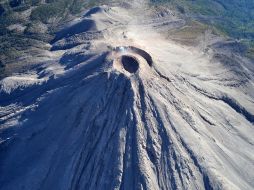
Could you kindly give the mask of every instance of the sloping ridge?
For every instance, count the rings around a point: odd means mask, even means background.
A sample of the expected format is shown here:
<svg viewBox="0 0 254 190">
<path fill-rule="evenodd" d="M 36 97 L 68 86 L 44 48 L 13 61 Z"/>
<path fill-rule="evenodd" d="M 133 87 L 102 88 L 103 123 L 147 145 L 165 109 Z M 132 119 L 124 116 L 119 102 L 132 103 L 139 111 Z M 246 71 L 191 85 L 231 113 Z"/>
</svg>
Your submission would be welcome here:
<svg viewBox="0 0 254 190">
<path fill-rule="evenodd" d="M 66 28 L 63 29 L 58 32 L 57 33 L 55 37 L 52 41 L 52 43 L 55 43 L 57 41 L 67 37 L 70 37 L 76 34 L 93 30 L 96 30 L 96 26 L 94 21 L 90 19 L 85 19 L 81 21 L 79 21 L 77 22 L 72 24 Z"/>
<path fill-rule="evenodd" d="M 24 112 L 19 120 L 24 121 L 14 138 L 10 143 L 6 142 L 1 144 L 1 164 L 1 171 L 6 174 L 1 177 L 1 185 L 7 189 L 35 189 L 39 187 L 43 189 L 87 189 L 172 189 L 185 187 L 185 180 L 191 181 L 188 187 L 192 188 L 205 186 L 212 187 L 209 181 L 187 146 L 175 146 L 178 142 L 177 134 L 169 120 L 166 125 L 163 117 L 167 117 L 167 112 L 160 113 L 156 100 L 152 99 L 147 92 L 147 88 L 141 79 L 133 81 L 125 75 L 112 72 L 99 72 L 107 62 L 104 54 L 71 75 L 35 88 L 31 91 L 37 97 L 30 97 L 29 105 L 36 104 L 39 98 L 43 99 L 37 105 L 34 111 Z M 27 89 L 19 97 L 11 96 L 18 101 L 29 97 L 31 89 Z M 11 131 L 7 130 L 0 135 L 7 137 Z M 180 151 L 184 153 L 184 157 L 180 155 Z M 28 116 L 29 120 L 25 121 Z"/>
</svg>

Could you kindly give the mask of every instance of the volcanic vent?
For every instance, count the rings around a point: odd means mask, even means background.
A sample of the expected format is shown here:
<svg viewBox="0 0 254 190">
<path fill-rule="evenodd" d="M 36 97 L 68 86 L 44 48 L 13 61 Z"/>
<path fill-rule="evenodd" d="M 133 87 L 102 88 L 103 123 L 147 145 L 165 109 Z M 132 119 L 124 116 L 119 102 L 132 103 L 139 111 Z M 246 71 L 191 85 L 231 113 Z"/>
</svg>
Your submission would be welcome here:
<svg viewBox="0 0 254 190">
<path fill-rule="evenodd" d="M 137 71 L 140 71 L 146 68 L 147 69 L 152 66 L 153 62 L 152 58 L 149 53 L 139 48 L 132 46 L 119 46 L 121 47 L 116 47 L 113 52 L 114 66 L 116 69 L 126 74 L 132 74 L 130 75 L 137 73 Z"/>
<path fill-rule="evenodd" d="M 135 73 L 138 69 L 139 67 L 139 63 L 134 57 L 126 55 L 123 55 L 121 58 L 121 62 L 125 70 L 131 73 Z"/>
</svg>

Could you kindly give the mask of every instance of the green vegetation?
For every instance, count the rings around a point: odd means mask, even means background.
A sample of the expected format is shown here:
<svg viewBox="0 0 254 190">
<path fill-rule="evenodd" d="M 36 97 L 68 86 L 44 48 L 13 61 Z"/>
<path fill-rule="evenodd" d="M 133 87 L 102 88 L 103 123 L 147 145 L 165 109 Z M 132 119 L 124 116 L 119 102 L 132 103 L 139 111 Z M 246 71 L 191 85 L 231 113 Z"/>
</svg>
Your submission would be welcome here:
<svg viewBox="0 0 254 190">
<path fill-rule="evenodd" d="M 240 39 L 249 49 L 246 55 L 252 58 L 254 46 L 254 0 L 150 0 L 153 5 L 167 5 L 177 10 L 185 16 L 187 15 L 188 17 L 212 27 L 220 33 L 236 39 Z"/>
<path fill-rule="evenodd" d="M 29 55 L 29 52 L 36 52 L 36 50 L 39 54 L 41 49 L 45 48 L 45 44 L 52 40 L 55 32 L 62 23 L 66 22 L 67 19 L 73 15 L 78 14 L 83 10 L 91 7 L 110 2 L 112 0 L 0 0 L 0 80 L 5 74 L 6 67 L 7 68 L 16 66 L 11 66 L 10 63 L 16 63 L 17 67 L 20 64 L 19 59 L 24 56 Z"/>
<path fill-rule="evenodd" d="M 241 38 L 254 39 L 254 0 L 150 0 L 154 4 L 163 4 L 167 3 L 167 4 L 176 8 L 189 15 L 193 18 L 206 23 L 210 25 L 213 25 L 229 35 L 235 38 Z"/>
<path fill-rule="evenodd" d="M 31 14 L 31 19 L 34 20 L 39 20 L 43 22 L 44 23 L 48 23 L 49 19 L 55 17 L 63 15 L 64 9 L 61 8 L 61 6 L 56 6 L 58 5 L 51 6 L 50 4 L 46 4 L 41 6 L 40 6 L 33 10 Z"/>
<path fill-rule="evenodd" d="M 246 51 L 246 56 L 252 59 L 253 61 L 254 59 L 254 41 L 253 40 L 251 41 L 246 40 L 246 41 L 241 42 L 244 43 L 248 48 L 247 53 Z"/>
<path fill-rule="evenodd" d="M 0 78 L 2 78 L 5 69 L 7 64 L 14 62 L 18 62 L 18 58 L 25 56 L 31 50 L 38 50 L 38 53 L 40 48 L 43 48 L 43 44 L 50 42 L 53 38 L 54 33 L 57 29 L 57 27 L 66 21 L 69 16 L 74 15 L 80 13 L 84 9 L 104 2 L 105 1 L 99 0 L 44 0 L 0 0 L 0 72 Z M 40 43 L 42 47 L 35 47 Z"/>
<path fill-rule="evenodd" d="M 196 39 L 202 34 L 203 34 L 208 30 L 208 26 L 199 22 L 193 21 L 188 21 L 185 26 L 179 29 L 175 30 L 169 32 L 170 38 L 175 40 L 186 45 L 190 45 L 194 43 L 195 43 Z"/>
</svg>

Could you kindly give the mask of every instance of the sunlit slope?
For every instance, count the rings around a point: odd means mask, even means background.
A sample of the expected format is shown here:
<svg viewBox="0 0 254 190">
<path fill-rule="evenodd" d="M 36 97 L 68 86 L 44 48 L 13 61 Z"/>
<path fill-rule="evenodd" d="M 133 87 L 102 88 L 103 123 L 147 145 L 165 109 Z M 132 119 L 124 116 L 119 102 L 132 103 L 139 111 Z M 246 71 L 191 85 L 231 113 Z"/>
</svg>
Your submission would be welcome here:
<svg viewBox="0 0 254 190">
<path fill-rule="evenodd" d="M 25 73 L 14 75 L 6 78 L 0 82 L 0 174 L 0 185 L 4 189 L 152 189 L 252 189 L 254 185 L 253 181 L 254 159 L 254 111 L 253 64 L 236 52 L 232 53 L 232 42 L 223 40 L 210 32 L 206 39 L 205 48 L 187 46 L 173 42 L 165 31 L 183 27 L 185 20 L 176 16 L 173 11 L 162 9 L 163 14 L 157 10 L 149 8 L 145 1 L 134 1 L 133 4 L 121 4 L 117 6 L 100 6 L 86 12 L 81 17 L 74 19 L 59 31 L 52 42 L 47 60 Z"/>
</svg>

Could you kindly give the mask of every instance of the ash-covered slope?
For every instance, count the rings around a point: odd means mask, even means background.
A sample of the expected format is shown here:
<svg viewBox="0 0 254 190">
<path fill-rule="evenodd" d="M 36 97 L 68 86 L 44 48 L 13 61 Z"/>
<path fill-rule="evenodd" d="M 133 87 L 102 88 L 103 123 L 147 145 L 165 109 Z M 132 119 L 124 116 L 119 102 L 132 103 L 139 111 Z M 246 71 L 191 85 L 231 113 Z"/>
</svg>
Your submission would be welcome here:
<svg viewBox="0 0 254 190">
<path fill-rule="evenodd" d="M 178 18 L 169 10 L 163 14 L 147 9 L 145 2 L 139 3 L 135 1 L 132 7 L 127 4 L 111 7 L 105 6 L 94 8 L 82 17 L 72 22 L 57 34 L 50 53 L 52 60 L 44 63 L 27 73 L 6 78 L 1 81 L 0 108 L 0 135 L 1 139 L 0 150 L 0 189 L 153 189 L 252 189 L 254 185 L 254 108 L 253 65 L 226 46 L 233 46 L 210 34 L 207 44 L 206 54 L 199 49 L 176 44 L 164 35 L 166 30 L 183 26 L 185 21 Z"/>
</svg>

